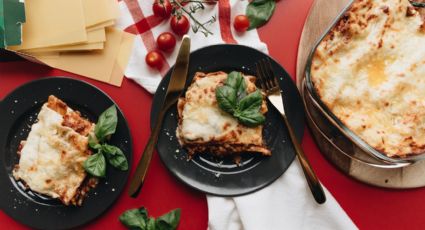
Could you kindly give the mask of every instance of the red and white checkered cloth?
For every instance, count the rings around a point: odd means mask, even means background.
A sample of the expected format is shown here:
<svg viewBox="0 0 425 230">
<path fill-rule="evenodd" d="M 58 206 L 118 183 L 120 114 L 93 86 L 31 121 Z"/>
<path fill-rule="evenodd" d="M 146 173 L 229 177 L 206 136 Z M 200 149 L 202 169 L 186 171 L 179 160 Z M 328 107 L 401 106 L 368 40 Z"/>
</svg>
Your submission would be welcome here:
<svg viewBox="0 0 425 230">
<path fill-rule="evenodd" d="M 298 162 L 294 162 L 284 174 L 271 185 L 257 192 L 245 196 L 224 198 L 207 195 L 209 218 L 208 226 L 210 230 L 227 230 L 288 229 L 356 229 L 356 227 L 332 196 L 325 188 L 327 202 L 323 205 L 317 205 L 314 201 Z M 128 68 L 125 73 L 126 77 L 134 80 L 150 92 L 154 93 L 162 78 L 175 61 L 177 51 L 166 55 L 167 62 L 160 71 L 148 67 L 145 62 L 145 56 L 150 51 L 156 49 L 156 37 L 164 31 L 170 31 L 169 21 L 163 21 L 152 15 L 152 0 L 121 0 L 119 4 L 121 11 L 121 17 L 118 23 L 118 27 L 131 33 L 138 34 Z M 207 6 L 206 10 L 197 14 L 200 21 L 207 21 L 213 16 L 217 16 L 218 21 L 209 27 L 214 34 L 206 37 L 201 33 L 195 34 L 190 30 L 191 42 L 192 51 L 208 45 L 225 43 L 242 44 L 253 47 L 267 54 L 267 46 L 260 40 L 256 30 L 252 30 L 242 34 L 235 32 L 232 25 L 232 19 L 239 14 L 244 14 L 248 3 L 248 0 L 220 0 L 216 6 Z"/>
<path fill-rule="evenodd" d="M 169 20 L 164 21 L 153 15 L 152 8 L 153 0 L 121 0 L 119 4 L 121 12 L 121 16 L 117 26 L 125 31 L 139 35 L 136 39 L 134 47 L 125 76 L 137 82 L 150 92 L 154 93 L 162 78 L 174 63 L 178 52 L 178 48 L 171 53 L 163 53 L 166 58 L 166 63 L 160 71 L 150 68 L 145 62 L 145 57 L 148 52 L 156 49 L 156 39 L 162 32 L 171 31 Z M 234 0 L 220 0 L 217 5 L 211 6 L 206 5 L 206 10 L 197 12 L 196 16 L 201 22 L 209 20 L 212 16 L 216 16 L 217 22 L 208 27 L 213 34 L 206 37 L 200 32 L 195 34 L 192 30 L 188 31 L 192 41 L 191 46 L 192 51 L 209 45 L 226 43 L 241 44 L 248 45 L 262 51 L 267 53 L 267 46 L 260 41 L 257 31 L 253 30 L 243 33 L 239 33 L 235 31 L 232 25 L 232 21 L 235 16 L 240 14 L 244 14 L 248 1 Z M 176 47 L 180 47 L 178 42 Z"/>
</svg>

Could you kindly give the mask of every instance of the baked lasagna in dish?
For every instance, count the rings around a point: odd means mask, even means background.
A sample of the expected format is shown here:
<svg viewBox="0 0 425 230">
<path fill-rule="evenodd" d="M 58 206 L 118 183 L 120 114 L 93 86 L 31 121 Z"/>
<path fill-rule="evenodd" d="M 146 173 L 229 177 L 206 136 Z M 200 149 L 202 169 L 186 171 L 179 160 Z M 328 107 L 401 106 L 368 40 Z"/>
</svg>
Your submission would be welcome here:
<svg viewBox="0 0 425 230">
<path fill-rule="evenodd" d="M 91 152 L 88 146 L 88 136 L 93 132 L 95 125 L 86 119 L 82 117 L 80 113 L 69 108 L 65 103 L 54 96 L 49 96 L 48 100 L 42 107 L 38 115 L 38 121 L 32 125 L 31 130 L 26 140 L 21 142 L 18 152 L 20 157 L 19 162 L 15 167 L 13 174 L 16 180 L 21 180 L 27 188 L 37 193 L 60 199 L 63 204 L 81 205 L 83 200 L 89 189 L 95 187 L 98 179 L 87 176 L 82 163 L 90 156 Z"/>
<path fill-rule="evenodd" d="M 228 74 L 224 72 L 205 73 L 197 72 L 194 77 L 192 83 L 187 90 L 184 96 L 178 100 L 178 120 L 177 137 L 182 147 L 186 148 L 190 157 L 197 153 L 210 153 L 219 156 L 224 156 L 228 155 L 237 156 L 244 152 L 257 153 L 267 156 L 271 155 L 271 151 L 267 148 L 263 139 L 263 125 L 252 127 L 248 127 L 240 124 L 236 118 L 220 109 L 217 103 L 216 96 L 216 88 L 223 85 L 227 78 Z M 257 90 L 255 83 L 255 77 L 243 75 L 243 79 L 245 80 L 247 93 L 251 93 Z M 267 111 L 267 106 L 264 97 L 259 111 L 264 115 Z"/>
<path fill-rule="evenodd" d="M 311 69 L 311 79 L 315 89 L 323 103 L 351 130 L 372 147 L 390 157 L 404 157 L 425 152 L 425 26 L 424 19 L 408 0 L 356 0 L 336 25 L 319 44 L 313 57 Z"/>
</svg>

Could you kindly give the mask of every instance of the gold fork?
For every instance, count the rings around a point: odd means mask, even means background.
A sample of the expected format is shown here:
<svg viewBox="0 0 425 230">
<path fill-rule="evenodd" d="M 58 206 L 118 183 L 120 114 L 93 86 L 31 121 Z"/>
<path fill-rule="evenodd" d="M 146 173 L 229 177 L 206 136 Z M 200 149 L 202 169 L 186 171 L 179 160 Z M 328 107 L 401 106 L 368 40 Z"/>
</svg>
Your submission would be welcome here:
<svg viewBox="0 0 425 230">
<path fill-rule="evenodd" d="M 322 204 L 326 201 L 326 197 L 324 193 L 323 189 L 318 179 L 300 145 L 295 135 L 295 133 L 285 114 L 284 106 L 283 102 L 282 95 L 276 75 L 274 74 L 270 60 L 264 60 L 264 59 L 256 63 L 257 74 L 258 78 L 258 82 L 263 90 L 265 91 L 269 100 L 281 114 L 287 128 L 296 153 L 296 155 L 299 160 L 306 178 L 311 191 L 317 203 Z"/>
</svg>

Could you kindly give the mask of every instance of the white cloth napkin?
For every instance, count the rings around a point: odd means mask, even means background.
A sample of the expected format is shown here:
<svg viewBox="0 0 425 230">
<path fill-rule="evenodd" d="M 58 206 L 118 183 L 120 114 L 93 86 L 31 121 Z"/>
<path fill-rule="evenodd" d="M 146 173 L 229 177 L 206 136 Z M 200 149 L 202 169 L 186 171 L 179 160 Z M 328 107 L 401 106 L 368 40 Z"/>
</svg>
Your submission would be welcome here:
<svg viewBox="0 0 425 230">
<path fill-rule="evenodd" d="M 356 227 L 332 196 L 326 189 L 327 202 L 323 205 L 317 205 L 312 196 L 298 162 L 294 162 L 285 173 L 279 179 L 269 186 L 253 194 L 232 198 L 225 198 L 213 196 L 207 196 L 209 215 L 209 230 L 234 230 L 245 229 L 249 230 L 300 229 L 356 229 Z M 207 6 L 206 10 L 200 12 L 195 16 L 201 21 L 208 21 L 212 15 L 217 17 L 217 22 L 208 27 L 214 34 L 206 37 L 201 33 L 194 34 L 191 30 L 189 34 L 192 39 L 192 51 L 209 45 L 227 43 L 235 43 L 249 46 L 267 53 L 267 46 L 260 40 L 256 29 L 241 34 L 233 30 L 232 19 L 239 14 L 244 14 L 248 1 L 234 0 L 221 0 L 216 6 Z M 149 68 L 145 62 L 145 57 L 148 52 L 155 49 L 155 41 L 158 35 L 166 31 L 171 31 L 168 20 L 153 26 L 150 29 L 137 36 L 133 52 L 131 56 L 129 65 L 125 73 L 126 77 L 132 79 L 153 94 L 165 73 L 174 62 L 177 55 L 177 49 L 171 54 L 164 54 L 167 62 L 163 69 L 159 70 Z M 121 17 L 117 27 L 134 32 L 134 23 L 147 22 L 152 13 L 152 1 L 140 0 L 120 0 Z"/>
<path fill-rule="evenodd" d="M 243 196 L 231 198 L 225 198 L 213 196 L 207 196 L 209 212 L 209 230 L 257 230 L 261 229 L 268 230 L 292 229 L 301 230 L 319 229 L 328 230 L 326 229 L 337 230 L 342 229 L 347 230 L 358 229 L 325 187 L 324 189 L 326 194 L 327 200 L 325 204 L 320 205 L 316 203 L 310 191 L 298 160 L 295 160 L 292 164 L 282 176 L 269 186 L 261 190 L 251 194 Z"/>
<path fill-rule="evenodd" d="M 207 26 L 213 34 L 206 37 L 200 32 L 195 34 L 191 29 L 188 34 L 191 36 L 191 50 L 193 51 L 206 46 L 233 42 L 238 44 L 250 46 L 266 53 L 267 53 L 267 46 L 260 41 L 257 31 L 253 30 L 242 33 L 235 32 L 232 24 L 234 16 L 245 13 L 246 6 L 249 1 L 233 0 L 221 0 L 216 6 L 210 6 L 206 5 L 206 9 L 198 12 L 195 16 L 200 22 L 207 22 L 213 15 L 218 19 L 214 24 Z M 170 53 L 163 53 L 167 63 L 161 71 L 150 68 L 145 62 L 145 57 L 148 52 L 156 49 L 155 44 L 156 38 L 163 32 L 171 31 L 169 20 L 166 20 L 150 29 L 150 30 L 136 37 L 132 54 L 130 58 L 128 67 L 125 72 L 125 76 L 135 81 L 151 93 L 154 93 L 162 78 L 170 66 L 174 65 L 181 39 L 179 36 L 175 36 L 179 39 L 174 52 Z M 145 20 L 152 15 L 152 6 L 153 0 L 124 0 L 119 3 L 121 11 L 121 16 L 117 23 L 117 27 L 129 31 L 130 26 L 141 20 Z"/>
</svg>

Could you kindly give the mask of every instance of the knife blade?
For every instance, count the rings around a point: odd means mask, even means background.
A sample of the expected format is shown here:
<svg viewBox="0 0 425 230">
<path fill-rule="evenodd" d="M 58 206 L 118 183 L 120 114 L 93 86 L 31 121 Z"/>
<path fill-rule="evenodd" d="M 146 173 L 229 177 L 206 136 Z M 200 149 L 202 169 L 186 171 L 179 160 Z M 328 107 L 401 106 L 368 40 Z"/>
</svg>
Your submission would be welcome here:
<svg viewBox="0 0 425 230">
<path fill-rule="evenodd" d="M 143 185 L 153 154 L 158 138 L 159 132 L 161 128 L 164 116 L 166 112 L 170 107 L 176 103 L 185 86 L 188 71 L 190 51 L 190 38 L 187 34 L 183 38 L 177 58 L 171 76 L 170 80 L 168 84 L 167 89 L 164 100 L 160 108 L 161 108 L 157 119 L 154 127 L 149 138 L 147 145 L 145 147 L 142 157 L 137 166 L 136 171 L 130 183 L 128 194 L 132 197 L 137 197 Z"/>
</svg>

